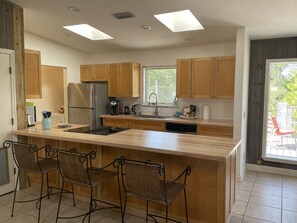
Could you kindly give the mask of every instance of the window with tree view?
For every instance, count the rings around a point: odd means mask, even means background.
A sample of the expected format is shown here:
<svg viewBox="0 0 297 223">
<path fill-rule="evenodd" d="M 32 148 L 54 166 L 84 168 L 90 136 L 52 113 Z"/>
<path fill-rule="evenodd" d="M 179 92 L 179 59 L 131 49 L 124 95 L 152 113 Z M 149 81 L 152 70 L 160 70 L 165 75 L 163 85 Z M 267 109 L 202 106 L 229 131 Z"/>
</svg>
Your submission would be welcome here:
<svg viewBox="0 0 297 223">
<path fill-rule="evenodd" d="M 174 105 L 176 101 L 176 70 L 175 66 L 167 67 L 169 66 L 165 67 L 144 67 L 143 72 L 144 76 L 143 80 L 144 80 L 143 86 L 144 92 L 144 103 L 147 104 L 149 99 L 149 95 L 152 93 L 156 94 L 158 98 L 158 104 L 161 106 L 167 106 Z M 152 101 L 150 102 L 154 102 L 156 101 Z"/>
<path fill-rule="evenodd" d="M 297 160 L 296 134 L 297 132 L 297 59 L 285 60 L 281 60 L 267 60 L 265 100 L 264 127 L 264 135 L 263 148 L 264 156 L 275 159 L 292 160 Z"/>
</svg>

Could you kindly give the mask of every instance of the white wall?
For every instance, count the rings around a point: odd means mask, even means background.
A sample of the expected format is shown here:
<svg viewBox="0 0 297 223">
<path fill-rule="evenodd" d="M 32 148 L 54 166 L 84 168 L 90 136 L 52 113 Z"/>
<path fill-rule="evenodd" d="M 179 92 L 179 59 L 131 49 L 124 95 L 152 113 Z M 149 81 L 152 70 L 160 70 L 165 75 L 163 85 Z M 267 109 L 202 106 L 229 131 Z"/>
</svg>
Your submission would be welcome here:
<svg viewBox="0 0 297 223">
<path fill-rule="evenodd" d="M 241 140 L 241 145 L 237 152 L 237 165 L 236 163 L 237 171 L 237 177 L 241 180 L 245 172 L 246 160 L 246 145 L 247 123 L 248 97 L 249 68 L 250 46 L 250 39 L 247 32 L 245 28 L 238 28 L 237 32 L 236 55 L 236 65 L 235 88 L 234 111 L 234 121 L 233 138 Z"/>
<path fill-rule="evenodd" d="M 66 67 L 67 71 L 67 82 L 80 82 L 80 64 L 86 63 L 89 55 L 80 51 L 74 49 L 60 44 L 36 35 L 29 32 L 25 32 L 25 37 L 24 35 L 25 43 L 25 49 L 29 49 L 41 51 L 41 64 L 44 65 L 58 66 L 62 67 Z"/>
<path fill-rule="evenodd" d="M 205 57 L 236 55 L 236 42 L 227 42 L 229 43 L 224 43 L 201 46 L 196 46 L 179 48 L 142 51 L 125 52 L 104 54 L 91 54 L 88 63 L 106 63 L 127 62 L 132 61 L 141 63 L 142 66 L 151 66 L 172 65 L 176 65 L 176 59 L 185 58 Z M 211 119 L 226 119 L 233 120 L 233 100 L 222 100 L 178 99 L 178 108 L 162 108 L 158 111 L 160 115 L 172 115 L 176 111 L 181 111 L 182 107 L 191 104 L 196 104 L 201 111 L 204 104 L 210 105 L 211 109 Z M 136 99 L 118 98 L 125 105 L 131 106 L 133 104 L 138 103 L 142 104 L 142 98 Z M 144 108 L 144 113 L 153 113 L 152 109 Z M 200 111 L 199 115 L 201 118 L 202 114 Z"/>
</svg>

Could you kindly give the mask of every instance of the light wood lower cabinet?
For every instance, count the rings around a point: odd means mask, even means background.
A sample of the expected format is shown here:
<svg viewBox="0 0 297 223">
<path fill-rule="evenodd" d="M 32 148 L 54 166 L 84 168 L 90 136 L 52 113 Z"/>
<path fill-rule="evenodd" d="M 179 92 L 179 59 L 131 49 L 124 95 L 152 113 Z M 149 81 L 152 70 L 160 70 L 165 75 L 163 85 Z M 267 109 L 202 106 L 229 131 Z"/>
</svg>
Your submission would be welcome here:
<svg viewBox="0 0 297 223">
<path fill-rule="evenodd" d="M 221 137 L 232 138 L 233 136 L 233 127 L 220 126 L 208 125 L 198 125 L 198 135 L 211 136 Z"/>
<path fill-rule="evenodd" d="M 134 120 L 129 120 L 129 128 L 135 129 L 146 130 L 161 131 L 165 131 L 165 123 L 163 122 L 154 121 Z"/>
<path fill-rule="evenodd" d="M 128 119 L 112 117 L 104 117 L 103 120 L 103 125 L 105 126 L 120 127 L 127 128 L 144 130 L 161 131 L 166 131 L 166 122 L 150 120 L 146 120 Z M 211 136 L 218 137 L 232 138 L 233 136 L 233 127 L 227 126 L 205 125 L 203 125 L 197 124 L 197 135 Z"/>
<path fill-rule="evenodd" d="M 235 202 L 236 158 L 236 150 L 229 155 L 224 162 L 187 157 L 160 153 L 111 147 L 67 141 L 56 140 L 32 137 L 28 137 L 28 142 L 37 144 L 39 147 L 48 144 L 56 148 L 67 149 L 75 147 L 81 152 L 85 152 L 96 151 L 97 155 L 94 161 L 94 166 L 101 167 L 113 161 L 115 157 L 125 156 L 126 158 L 140 160 L 151 160 L 154 162 L 163 163 L 166 167 L 166 179 L 173 180 L 187 165 L 191 166 L 192 171 L 187 180 L 187 198 L 189 217 L 189 222 L 227 223 L 230 217 L 233 206 Z M 94 197 L 103 199 L 110 202 L 119 203 L 118 188 L 116 178 L 103 184 L 94 190 Z M 184 200 L 183 193 L 180 193 L 170 206 L 170 216 L 181 221 L 185 221 Z M 146 203 L 137 199 L 129 198 L 127 203 L 128 207 L 127 212 L 142 216 L 145 214 Z M 87 201 L 90 194 L 90 189 L 81 186 L 75 185 L 74 189 L 77 199 L 83 200 Z M 51 186 L 60 187 L 62 178 L 57 170 L 50 174 L 49 182 Z M 164 215 L 165 211 L 164 206 L 152 203 L 150 203 L 150 211 L 154 213 Z M 34 175 L 30 175 L 30 182 L 40 184 L 40 176 Z M 70 190 L 70 185 L 66 184 L 66 189 Z"/>
<path fill-rule="evenodd" d="M 103 124 L 104 126 L 119 127 L 128 128 L 129 126 L 129 121 L 127 119 L 123 119 L 107 118 L 103 118 Z"/>
</svg>

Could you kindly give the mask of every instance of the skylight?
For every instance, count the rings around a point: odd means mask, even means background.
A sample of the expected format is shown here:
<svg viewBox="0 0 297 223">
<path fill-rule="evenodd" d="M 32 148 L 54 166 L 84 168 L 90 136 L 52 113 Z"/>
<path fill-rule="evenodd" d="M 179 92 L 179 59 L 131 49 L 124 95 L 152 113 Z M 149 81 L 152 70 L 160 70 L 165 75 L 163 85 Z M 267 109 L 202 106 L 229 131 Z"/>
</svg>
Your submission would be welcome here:
<svg viewBox="0 0 297 223">
<path fill-rule="evenodd" d="M 97 29 L 87 24 L 78 24 L 80 25 L 64 26 L 63 26 L 64 28 L 69 30 L 75 33 L 87 38 L 91 40 L 99 40 L 112 39 L 114 38 Z"/>
<path fill-rule="evenodd" d="M 174 12 L 155 15 L 154 15 L 157 19 L 173 32 L 181 32 L 186 31 L 199 30 L 204 29 L 203 27 L 197 19 L 191 12 L 190 10 L 182 10 L 184 11 L 180 11 Z"/>
</svg>

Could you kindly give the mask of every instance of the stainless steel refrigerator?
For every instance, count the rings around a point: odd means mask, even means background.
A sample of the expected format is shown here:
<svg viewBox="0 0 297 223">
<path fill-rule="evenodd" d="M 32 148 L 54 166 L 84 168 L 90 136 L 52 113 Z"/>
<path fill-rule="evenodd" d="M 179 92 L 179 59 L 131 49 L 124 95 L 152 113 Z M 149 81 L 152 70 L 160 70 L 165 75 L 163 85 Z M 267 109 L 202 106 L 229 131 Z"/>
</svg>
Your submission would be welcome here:
<svg viewBox="0 0 297 223">
<path fill-rule="evenodd" d="M 109 100 L 107 94 L 107 84 L 103 83 L 97 84 L 89 83 L 91 84 L 85 83 L 68 83 L 68 109 L 69 123 L 76 124 L 82 124 L 89 125 L 93 127 L 101 126 L 100 115 L 107 113 L 107 108 Z"/>
</svg>

